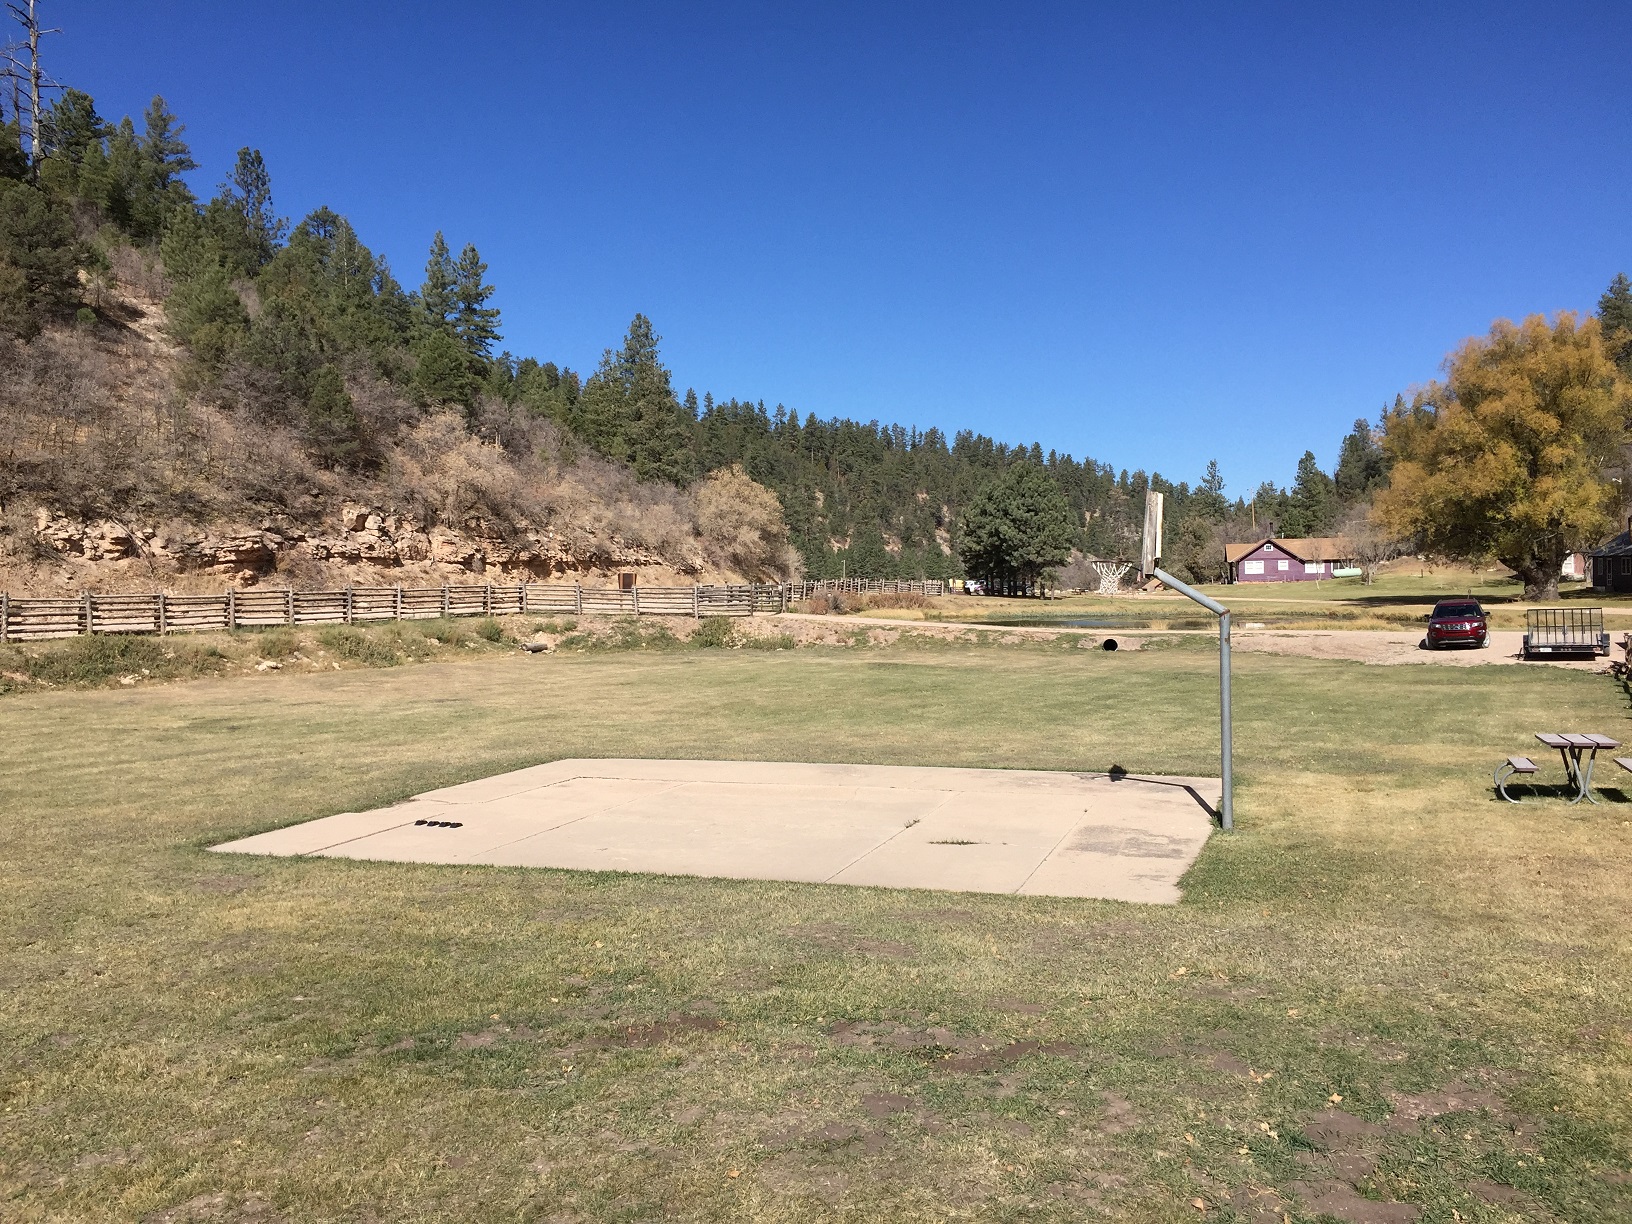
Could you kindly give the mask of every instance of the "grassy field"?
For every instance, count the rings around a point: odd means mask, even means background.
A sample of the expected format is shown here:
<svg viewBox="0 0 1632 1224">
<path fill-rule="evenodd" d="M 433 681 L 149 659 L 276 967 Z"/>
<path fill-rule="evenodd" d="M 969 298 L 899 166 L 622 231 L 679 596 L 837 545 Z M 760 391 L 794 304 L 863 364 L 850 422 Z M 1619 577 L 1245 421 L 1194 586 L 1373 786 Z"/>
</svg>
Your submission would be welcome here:
<svg viewBox="0 0 1632 1224">
<path fill-rule="evenodd" d="M 0 1216 L 13 1221 L 1014 1220 L 1375 1219 L 1379 1200 L 1418 1204 L 1427 1221 L 1632 1219 L 1632 1044 L 1627 969 L 1632 805 L 1497 804 L 1488 771 L 1538 729 L 1624 730 L 1628 700 L 1608 678 L 1551 669 L 1374 667 L 1245 654 L 1237 664 L 1238 832 L 1212 839 L 1179 907 L 538 871 L 220 857 L 203 849 L 230 837 L 563 756 L 676 756 L 1207 773 L 1216 769 L 1215 680 L 1208 644 L 1111 655 L 1062 645 L 967 647 L 904 641 L 888 648 L 501 656 L 380 670 L 252 674 L 163 686 L 19 693 L 0 698 L 5 853 L 0 854 Z"/>
</svg>

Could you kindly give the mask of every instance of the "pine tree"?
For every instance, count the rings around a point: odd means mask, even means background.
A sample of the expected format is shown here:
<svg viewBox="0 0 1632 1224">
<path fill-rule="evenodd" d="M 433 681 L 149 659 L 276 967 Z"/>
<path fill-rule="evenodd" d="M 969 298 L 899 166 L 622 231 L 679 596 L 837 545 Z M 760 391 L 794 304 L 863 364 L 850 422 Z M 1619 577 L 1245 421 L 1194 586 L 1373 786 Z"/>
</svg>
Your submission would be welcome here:
<svg viewBox="0 0 1632 1224">
<path fill-rule="evenodd" d="M 181 181 L 181 175 L 198 167 L 182 134 L 185 128 L 168 109 L 164 97 L 155 94 L 144 113 L 144 134 L 141 144 L 143 158 L 147 171 L 149 189 L 159 196 L 169 196 L 177 186 L 187 191 Z"/>
<path fill-rule="evenodd" d="M 492 344 L 499 339 L 500 310 L 486 306 L 495 288 L 484 282 L 488 267 L 480 258 L 477 248 L 472 244 L 466 244 L 454 270 L 453 304 L 455 313 L 453 323 L 454 333 L 474 361 L 481 362 L 490 357 Z"/>
<path fill-rule="evenodd" d="M 70 194 L 78 194 L 80 169 L 87 153 L 93 145 L 99 148 L 111 129 L 97 112 L 91 95 L 69 87 L 41 117 L 41 139 L 47 167 L 43 179 L 52 187 Z"/>
<path fill-rule="evenodd" d="M 140 147 L 132 122 L 127 115 L 114 130 L 108 141 L 106 183 L 99 198 L 95 199 L 110 221 L 125 233 L 132 233 L 137 212 L 146 194 Z"/>
<path fill-rule="evenodd" d="M 1063 564 L 1069 556 L 1074 536 L 1069 507 L 1061 491 L 1042 467 L 1027 460 L 1013 464 L 987 483 L 971 501 L 962 519 L 961 546 L 963 561 L 972 572 L 996 583 L 1035 584 L 1046 569 Z"/>
<path fill-rule="evenodd" d="M 193 207 L 185 205 L 177 208 L 170 214 L 159 245 L 166 273 L 172 281 L 183 284 L 209 269 L 220 268 L 222 261 L 222 254 L 213 233 L 203 217 Z"/>
<path fill-rule="evenodd" d="M 331 466 L 343 464 L 354 457 L 359 447 L 358 424 L 353 402 L 339 371 L 333 364 L 324 364 L 313 374 L 306 410 L 306 434 L 308 443 L 318 457 Z"/>
<path fill-rule="evenodd" d="M 1289 538 L 1321 537 L 1329 534 L 1334 527 L 1337 507 L 1332 478 L 1321 470 L 1313 453 L 1307 450 L 1298 462 L 1296 479 L 1290 494 L 1279 534 Z"/>
<path fill-rule="evenodd" d="M 456 339 L 446 331 L 431 329 L 416 347 L 418 361 L 413 380 L 425 399 L 433 403 L 469 406 L 475 395 L 476 381 L 470 370 L 468 354 Z"/>
<path fill-rule="evenodd" d="M 78 299 L 79 289 L 77 271 L 81 253 L 67 209 L 46 192 L 20 181 L 0 178 L 0 329 L 24 337 L 35 335 L 43 324 L 64 316 Z"/>
<path fill-rule="evenodd" d="M 1225 485 L 1216 459 L 1208 461 L 1204 477 L 1191 498 L 1191 509 L 1196 516 L 1215 522 L 1222 522 L 1227 512 L 1227 504 L 1224 494 Z"/>
<path fill-rule="evenodd" d="M 14 118 L 0 126 L 0 178 L 23 180 L 28 177 L 29 169 L 27 156 L 22 147 L 22 134 L 18 121 Z"/>
<path fill-rule="evenodd" d="M 693 474 L 691 431 L 684 410 L 675 398 L 668 370 L 660 363 L 658 339 L 648 318 L 637 313 L 620 351 L 606 350 L 599 368 L 586 384 L 577 425 L 587 440 L 607 457 L 628 461 L 642 479 L 657 479 L 681 484 Z"/>
<path fill-rule="evenodd" d="M 1598 314 L 1606 340 L 1613 348 L 1617 365 L 1626 373 L 1632 374 L 1632 284 L 1622 272 L 1616 276 L 1600 299 Z"/>
<path fill-rule="evenodd" d="M 1352 505 L 1367 498 L 1387 482 L 1388 465 L 1378 432 L 1364 419 L 1356 419 L 1351 431 L 1343 440 L 1334 477 L 1334 491 L 1339 502 L 1344 505 Z"/>
<path fill-rule="evenodd" d="M 208 263 L 190 279 L 176 286 L 166 301 L 167 324 L 171 334 L 191 349 L 194 358 L 208 371 L 219 370 L 226 360 L 243 342 L 249 328 L 249 317 L 238 294 L 232 286 L 227 270 L 218 263 Z"/>
<path fill-rule="evenodd" d="M 425 322 L 433 329 L 453 336 L 457 309 L 457 272 L 442 231 L 437 231 L 431 245 L 425 271 L 425 279 L 419 294 L 419 301 Z"/>
<path fill-rule="evenodd" d="M 269 263 L 287 231 L 287 221 L 277 216 L 273 207 L 271 181 L 261 151 L 246 147 L 239 150 L 233 170 L 205 211 L 205 221 L 222 252 L 227 268 L 240 275 L 253 276 Z"/>
<path fill-rule="evenodd" d="M 180 206 L 193 204 L 194 196 L 179 176 L 198 167 L 181 135 L 186 129 L 168 109 L 162 96 L 154 95 L 144 114 L 144 133 L 139 142 L 140 166 L 143 190 L 134 197 L 130 229 L 137 241 L 152 241 L 162 232 L 166 219 Z"/>
</svg>

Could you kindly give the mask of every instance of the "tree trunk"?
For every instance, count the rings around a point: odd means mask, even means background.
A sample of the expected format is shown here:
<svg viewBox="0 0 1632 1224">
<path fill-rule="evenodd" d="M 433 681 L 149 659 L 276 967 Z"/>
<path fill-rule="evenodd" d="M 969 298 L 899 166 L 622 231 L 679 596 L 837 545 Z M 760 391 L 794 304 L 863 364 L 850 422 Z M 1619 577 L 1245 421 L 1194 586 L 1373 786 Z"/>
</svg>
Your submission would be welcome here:
<svg viewBox="0 0 1632 1224">
<path fill-rule="evenodd" d="M 1549 565 L 1545 561 L 1539 562 L 1531 560 L 1521 563 L 1504 561 L 1524 584 L 1524 598 L 1528 601 L 1549 601 L 1558 599 L 1558 587 L 1561 565 Z"/>
<path fill-rule="evenodd" d="M 1558 586 L 1559 580 L 1556 576 L 1549 579 L 1543 579 L 1534 582 L 1527 578 L 1525 587 L 1524 596 L 1528 601 L 1555 601 L 1558 597 Z"/>
</svg>

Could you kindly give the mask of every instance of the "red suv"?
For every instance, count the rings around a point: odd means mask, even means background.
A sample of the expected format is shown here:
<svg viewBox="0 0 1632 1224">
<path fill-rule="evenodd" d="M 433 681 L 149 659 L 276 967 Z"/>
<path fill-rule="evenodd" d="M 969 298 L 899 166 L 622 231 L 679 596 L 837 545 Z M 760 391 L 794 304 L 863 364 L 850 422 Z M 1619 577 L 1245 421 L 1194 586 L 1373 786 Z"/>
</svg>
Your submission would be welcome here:
<svg viewBox="0 0 1632 1224">
<path fill-rule="evenodd" d="M 1429 650 L 1451 645 L 1467 645 L 1479 648 L 1488 646 L 1488 628 L 1485 613 L 1477 600 L 1469 597 L 1441 599 L 1430 614 L 1425 644 Z"/>
</svg>

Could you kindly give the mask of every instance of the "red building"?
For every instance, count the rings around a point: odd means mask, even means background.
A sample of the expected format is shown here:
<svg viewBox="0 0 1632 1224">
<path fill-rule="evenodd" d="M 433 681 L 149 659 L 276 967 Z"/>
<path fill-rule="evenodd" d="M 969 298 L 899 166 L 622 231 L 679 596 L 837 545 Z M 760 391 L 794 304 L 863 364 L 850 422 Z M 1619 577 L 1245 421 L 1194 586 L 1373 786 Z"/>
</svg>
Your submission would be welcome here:
<svg viewBox="0 0 1632 1224">
<path fill-rule="evenodd" d="M 1249 543 L 1225 545 L 1231 583 L 1263 582 L 1311 581 L 1356 573 L 1348 541 L 1337 537 L 1268 539 Z"/>
</svg>

